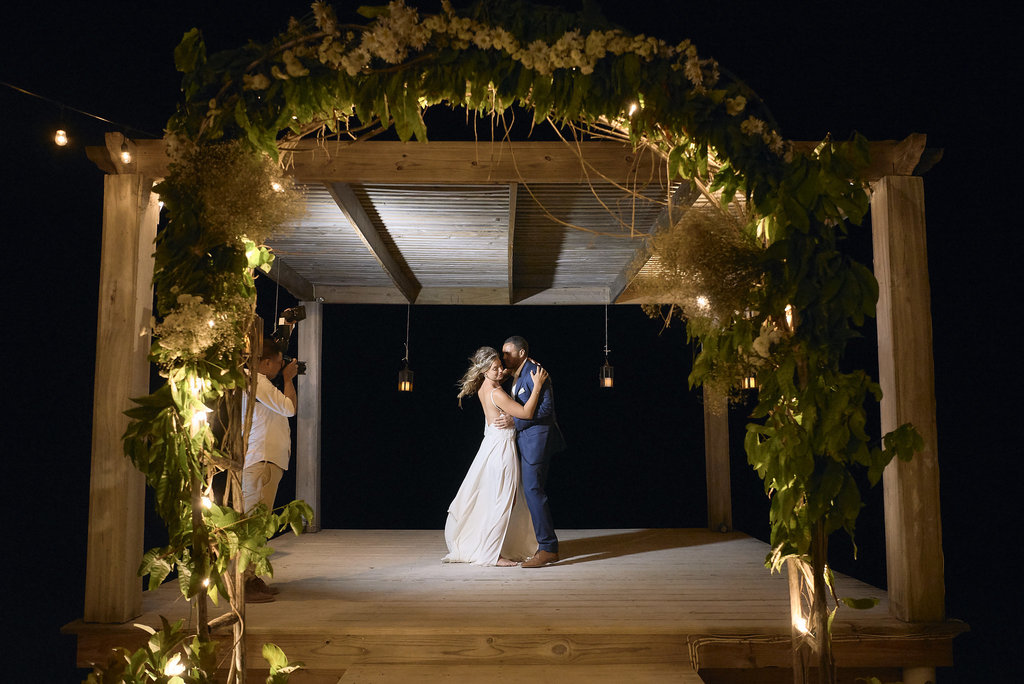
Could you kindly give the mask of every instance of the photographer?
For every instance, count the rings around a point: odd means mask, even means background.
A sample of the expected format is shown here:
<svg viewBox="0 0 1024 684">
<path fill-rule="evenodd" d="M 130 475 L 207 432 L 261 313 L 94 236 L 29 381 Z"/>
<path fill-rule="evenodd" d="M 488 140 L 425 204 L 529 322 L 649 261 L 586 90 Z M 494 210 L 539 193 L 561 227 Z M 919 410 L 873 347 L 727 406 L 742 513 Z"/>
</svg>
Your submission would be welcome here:
<svg viewBox="0 0 1024 684">
<path fill-rule="evenodd" d="M 298 371 L 298 363 L 294 360 L 286 364 L 279 346 L 273 339 L 266 339 L 259 359 L 256 398 L 242 476 L 242 488 L 243 508 L 248 512 L 261 503 L 273 509 L 279 483 L 289 464 L 291 439 L 288 419 L 296 414 L 297 398 L 294 379 Z M 261 579 L 247 572 L 245 591 L 247 602 L 272 602 L 277 590 L 270 587 Z M 280 391 L 270 382 L 279 372 L 282 376 L 284 392 Z M 243 402 L 243 412 L 247 409 Z"/>
</svg>

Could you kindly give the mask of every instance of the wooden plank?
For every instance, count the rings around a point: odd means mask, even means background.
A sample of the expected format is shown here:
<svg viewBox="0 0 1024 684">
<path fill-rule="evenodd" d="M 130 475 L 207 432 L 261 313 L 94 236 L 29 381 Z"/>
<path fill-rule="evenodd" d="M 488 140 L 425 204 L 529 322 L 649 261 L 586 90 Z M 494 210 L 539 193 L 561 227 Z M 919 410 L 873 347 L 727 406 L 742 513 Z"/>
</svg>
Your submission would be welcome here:
<svg viewBox="0 0 1024 684">
<path fill-rule="evenodd" d="M 297 299 L 302 300 L 311 300 L 315 299 L 314 286 L 293 268 L 281 257 L 275 255 L 268 277 L 283 287 Z"/>
<path fill-rule="evenodd" d="M 405 297 L 408 302 L 415 302 L 421 287 L 414 277 L 409 277 L 395 260 L 350 186 L 346 183 L 327 183 L 328 190 L 359 235 L 364 244 Z"/>
<path fill-rule="evenodd" d="M 350 183 L 479 183 L 502 184 L 521 182 L 528 183 L 578 183 L 602 178 L 621 183 L 654 177 L 663 172 L 663 163 L 653 155 L 639 153 L 630 146 L 612 142 L 588 142 L 570 145 L 562 142 L 491 142 L 453 141 L 422 143 L 408 143 L 381 141 L 354 142 L 298 142 L 286 154 L 286 163 L 297 178 Z"/>
<path fill-rule="evenodd" d="M 909 462 L 893 461 L 883 474 L 888 584 L 893 615 L 908 621 L 932 621 L 944 618 L 944 562 L 942 550 L 930 293 L 928 276 L 923 181 L 920 177 L 888 176 L 874 185 L 871 209 L 875 275 L 880 287 L 877 314 L 879 381 L 883 391 L 881 406 L 881 427 L 884 434 L 905 423 L 912 422 L 924 439 L 924 449 Z"/>
<path fill-rule="evenodd" d="M 731 487 L 728 417 L 728 405 L 725 397 L 703 386 L 703 410 L 705 447 L 708 529 L 725 533 L 732 530 Z"/>
<path fill-rule="evenodd" d="M 318 298 L 329 304 L 408 304 L 407 298 L 396 287 L 371 287 L 351 286 L 321 285 L 316 288 Z"/>
<path fill-rule="evenodd" d="M 861 173 L 861 181 L 874 182 L 886 176 L 911 175 L 918 164 L 925 149 L 926 135 L 914 133 L 902 140 L 872 141 L 868 143 L 869 151 L 869 164 Z M 795 150 L 808 153 L 818 146 L 821 142 L 807 141 L 793 142 Z"/>
<path fill-rule="evenodd" d="M 385 141 L 340 142 L 330 141 L 298 143 L 303 147 L 287 160 L 289 171 L 301 182 L 394 183 L 483 183 L 504 184 L 516 182 L 537 183 L 574 183 L 599 179 L 598 172 L 586 170 L 574 148 L 560 142 L 453 142 L 405 143 Z M 598 141 L 579 143 L 586 163 L 612 181 L 623 183 L 657 177 L 663 173 L 663 164 L 651 155 L 639 155 L 619 143 Z M 903 140 L 869 141 L 870 165 L 862 174 L 864 181 L 875 181 L 886 175 L 909 175 L 920 160 L 921 154 L 913 155 L 920 143 L 905 145 Z M 166 175 L 169 161 L 163 140 L 133 140 L 138 174 L 160 179 Z M 794 147 L 801 151 L 812 151 L 820 141 L 794 141 Z M 913 134 L 906 139 L 921 140 L 922 134 Z"/>
<path fill-rule="evenodd" d="M 609 302 L 609 287 L 567 287 L 542 289 L 520 287 L 517 292 L 517 304 L 522 305 L 601 305 Z"/>
<path fill-rule="evenodd" d="M 504 287 L 454 288 L 439 287 L 421 289 L 414 305 L 486 305 L 503 306 L 508 304 L 508 290 Z M 565 287 L 548 289 L 528 288 L 517 288 L 515 305 L 599 305 L 607 302 L 608 288 L 598 287 Z M 398 304 L 407 303 L 403 295 L 396 289 L 390 288 L 335 286 L 316 286 L 317 297 L 327 303 Z"/>
<path fill-rule="evenodd" d="M 539 684 L 561 684 L 588 683 L 599 684 L 644 683 L 659 684 L 663 682 L 674 682 L 682 684 L 701 684 L 702 680 L 688 664 L 600 665 L 523 665 L 519 664 L 489 665 L 446 665 L 442 666 L 421 664 L 403 665 L 357 664 L 346 670 L 338 684 L 406 684 L 410 682 L 421 684 L 449 683 L 454 681 L 469 682 L 535 682 Z"/>
<path fill-rule="evenodd" d="M 492 674 L 521 668 L 551 668 L 567 677 L 601 668 L 676 673 L 715 667 L 739 669 L 789 667 L 789 616 L 787 579 L 762 567 L 768 545 L 737 533 L 722 534 L 705 530 L 559 530 L 561 563 L 539 572 L 439 563 L 445 545 L 442 530 L 325 530 L 313 535 L 274 538 L 274 584 L 282 590 L 274 603 L 247 605 L 247 649 L 255 654 L 266 641 L 279 645 L 291 659 L 306 662 L 302 681 L 322 683 L 347 672 L 396 674 L 406 669 L 428 679 L 465 668 Z M 960 623 L 906 624 L 889 615 L 884 592 L 837 573 L 836 590 L 843 596 L 877 596 L 881 605 L 867 611 L 840 610 L 833 625 L 839 667 L 897 668 L 949 663 L 952 638 L 964 628 Z M 79 663 L 106 659 L 110 647 L 141 644 L 147 635 L 131 625 L 88 625 L 78 621 L 63 630 L 78 635 Z M 145 614 L 135 622 L 158 626 L 161 614 L 172 620 L 189 614 L 173 582 L 145 595 Z M 232 636 L 226 631 L 214 635 L 226 643 Z"/>
<path fill-rule="evenodd" d="M 92 457 L 89 487 L 89 516 L 84 619 L 95 622 L 123 622 L 141 613 L 141 588 L 136 572 L 142 556 L 145 489 L 144 478 L 124 456 L 122 440 L 129 419 L 122 413 L 133 405 L 129 399 L 149 394 L 149 324 L 152 313 L 153 248 L 159 213 L 157 198 L 151 192 L 151 182 L 137 174 L 105 176 L 92 440 Z"/>
<path fill-rule="evenodd" d="M 298 346 L 298 358 L 306 363 L 306 375 L 296 376 L 298 401 L 296 427 L 296 497 L 305 501 L 313 509 L 314 517 L 307 527 L 309 532 L 320 531 L 321 495 L 321 434 L 323 305 L 317 301 L 302 301 L 307 317 L 297 324 Z"/>
</svg>

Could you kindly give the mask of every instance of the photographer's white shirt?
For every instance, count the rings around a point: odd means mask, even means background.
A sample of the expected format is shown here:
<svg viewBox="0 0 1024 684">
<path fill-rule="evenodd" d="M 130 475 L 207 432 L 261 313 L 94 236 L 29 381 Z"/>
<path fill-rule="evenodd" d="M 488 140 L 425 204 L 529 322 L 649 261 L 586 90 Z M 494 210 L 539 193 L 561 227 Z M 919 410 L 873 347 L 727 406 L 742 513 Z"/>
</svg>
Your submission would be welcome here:
<svg viewBox="0 0 1024 684">
<path fill-rule="evenodd" d="M 291 442 L 288 418 L 295 415 L 295 408 L 291 400 L 280 391 L 262 374 L 258 374 L 256 398 L 244 467 L 249 467 L 263 461 L 274 463 L 284 470 L 288 469 Z M 248 396 L 243 396 L 242 414 L 244 419 Z"/>
</svg>

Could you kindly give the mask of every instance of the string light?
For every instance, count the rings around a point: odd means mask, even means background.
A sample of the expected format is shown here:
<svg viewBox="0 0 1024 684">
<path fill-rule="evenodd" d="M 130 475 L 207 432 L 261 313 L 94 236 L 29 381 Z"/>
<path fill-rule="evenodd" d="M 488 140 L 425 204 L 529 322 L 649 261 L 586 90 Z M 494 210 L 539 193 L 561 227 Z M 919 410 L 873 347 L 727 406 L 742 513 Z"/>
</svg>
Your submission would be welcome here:
<svg viewBox="0 0 1024 684">
<path fill-rule="evenodd" d="M 61 109 L 61 127 L 55 131 L 54 138 L 55 144 L 62 147 L 67 145 L 70 141 L 66 130 L 63 126 L 64 111 L 68 110 L 112 125 L 120 129 L 133 131 L 151 138 L 161 138 L 162 136 L 131 126 L 113 121 L 109 119 L 66 104 L 57 100 L 25 89 L 4 81 L 0 81 L 0 85 L 9 88 L 25 95 L 51 103 Z M 123 145 L 122 154 L 126 151 Z M 124 163 L 130 163 L 130 160 Z"/>
<path fill-rule="evenodd" d="M 132 161 L 132 156 L 127 144 L 127 138 L 124 138 L 121 145 L 120 150 L 120 158 L 123 164 L 130 164 Z"/>
</svg>

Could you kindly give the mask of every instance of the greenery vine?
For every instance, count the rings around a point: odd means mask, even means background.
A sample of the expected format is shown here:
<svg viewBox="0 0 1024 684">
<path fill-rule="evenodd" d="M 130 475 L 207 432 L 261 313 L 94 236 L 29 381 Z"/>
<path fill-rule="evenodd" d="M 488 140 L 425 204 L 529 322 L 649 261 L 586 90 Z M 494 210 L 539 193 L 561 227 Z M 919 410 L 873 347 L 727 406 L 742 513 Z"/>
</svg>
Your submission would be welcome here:
<svg viewBox="0 0 1024 684">
<path fill-rule="evenodd" d="M 245 389 L 250 379 L 242 369 L 253 346 L 253 272 L 273 259 L 262 241 L 287 218 L 293 190 L 277 161 L 292 142 L 309 135 L 361 138 L 392 126 L 401 140 L 427 140 L 424 109 L 443 104 L 497 117 L 514 105 L 533 110 L 534 120 L 579 126 L 592 135 L 617 138 L 651 149 L 665 160 L 670 175 L 693 182 L 711 201 L 718 215 L 690 212 L 650 244 L 663 267 L 659 298 L 687 320 L 688 333 L 701 344 L 690 381 L 728 386 L 754 374 L 760 391 L 744 446 L 770 497 L 771 553 L 765 563 L 777 570 L 788 557 L 813 564 L 815 619 L 810 629 L 828 667 L 824 585 L 828 535 L 842 528 L 852 536 L 862 500 L 853 474 L 863 468 L 873 485 L 891 458 L 909 458 L 921 441 L 911 426 L 903 426 L 875 444 L 868 433 L 864 402 L 881 398 L 878 385 L 862 371 L 841 371 L 845 348 L 867 316 L 873 316 L 879 290 L 871 272 L 843 251 L 843 238 L 867 211 L 869 194 L 858 174 L 868 160 L 864 139 L 822 143 L 812 154 L 800 153 L 783 137 L 754 93 L 685 41 L 675 44 L 618 29 L 593 12 L 573 14 L 514 0 L 483 0 L 460 12 L 444 1 L 441 13 L 426 16 L 396 0 L 384 7 L 360 8 L 365 23 L 341 24 L 329 6 L 316 1 L 308 18 L 294 19 L 277 39 L 208 56 L 200 31 L 192 29 L 174 51 L 184 99 L 168 124 L 167 146 L 173 162 L 169 176 L 158 187 L 169 217 L 157 241 L 155 283 L 160 320 L 152 355 L 168 379 L 164 388 L 138 402 L 124 448 L 157 492 L 157 507 L 171 532 L 169 546 L 149 552 L 143 566 L 153 586 L 176 567 L 186 597 L 236 593 L 224 578 L 233 564 L 267 570 L 265 539 L 285 526 L 298 531 L 312 512 L 301 502 L 248 515 L 228 507 L 202 504 L 213 471 L 239 468 L 239 446 L 216 445 L 204 416 L 214 403 Z M 244 434 L 245 420 L 235 407 L 234 432 Z"/>
</svg>

